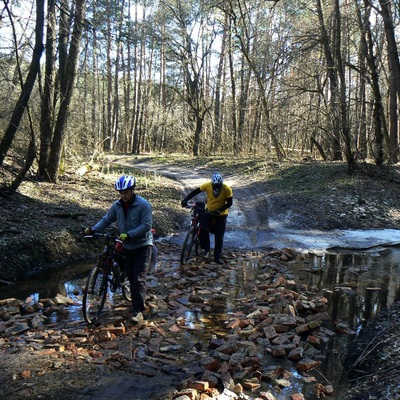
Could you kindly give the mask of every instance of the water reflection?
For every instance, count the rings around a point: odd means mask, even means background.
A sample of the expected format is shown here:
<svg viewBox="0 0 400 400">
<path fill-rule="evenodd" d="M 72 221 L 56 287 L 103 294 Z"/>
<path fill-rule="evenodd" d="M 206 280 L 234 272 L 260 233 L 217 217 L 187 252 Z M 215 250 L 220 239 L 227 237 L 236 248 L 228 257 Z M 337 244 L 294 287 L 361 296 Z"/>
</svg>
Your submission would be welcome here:
<svg viewBox="0 0 400 400">
<path fill-rule="evenodd" d="M 93 264 L 77 264 L 55 270 L 48 270 L 34 276 L 19 280 L 15 285 L 1 286 L 0 298 L 3 299 L 10 297 L 15 297 L 24 300 L 30 296 L 37 300 L 40 299 L 55 297 L 59 293 L 72 298 L 76 296 L 74 293 L 81 291 L 81 288 Z"/>
<path fill-rule="evenodd" d="M 388 249 L 380 248 L 373 251 L 358 252 L 350 254 L 346 252 L 327 253 L 322 255 L 310 255 L 310 257 L 292 264 L 293 271 L 301 275 L 303 284 L 329 298 L 328 311 L 333 321 L 343 321 L 357 332 L 382 310 L 399 300 L 400 290 L 400 251 L 398 247 Z M 340 392 L 341 387 L 345 391 L 345 378 L 343 374 L 343 366 L 339 354 L 345 354 L 347 346 L 352 337 L 337 335 L 330 343 L 326 353 L 329 358 L 322 364 L 320 369 L 327 379 L 336 385 L 336 390 Z"/>
<path fill-rule="evenodd" d="M 400 300 L 400 248 L 394 247 L 387 249 L 383 248 L 372 251 L 356 252 L 352 253 L 342 252 L 302 255 L 296 261 L 289 264 L 287 273 L 300 277 L 302 283 L 311 291 L 318 292 L 329 299 L 329 312 L 333 320 L 342 320 L 349 324 L 352 329 L 357 330 L 381 310 Z M 0 298 L 15 297 L 25 300 L 29 296 L 34 301 L 55 296 L 59 293 L 80 302 L 83 284 L 92 264 L 78 264 L 56 271 L 48 271 L 40 275 L 21 281 L 17 285 L 5 286 L 1 288 Z M 207 282 L 208 288 L 214 294 L 210 305 L 215 313 L 225 315 L 240 311 L 247 312 L 246 297 L 256 296 L 253 292 L 254 282 L 260 279 L 261 269 L 266 267 L 258 265 L 256 261 L 248 260 L 227 271 L 223 287 L 218 280 Z M 158 280 L 154 277 L 149 277 L 149 287 L 156 288 Z M 194 324 L 196 319 L 188 314 L 187 323 Z"/>
<path fill-rule="evenodd" d="M 301 276 L 301 285 L 308 291 L 328 298 L 328 311 L 332 322 L 345 322 L 354 332 L 358 331 L 378 313 L 398 300 L 400 292 L 400 249 L 395 247 L 388 249 L 380 249 L 351 253 L 337 251 L 329 253 L 303 255 L 288 265 L 286 272 L 288 276 Z M 221 337 L 226 335 L 226 325 L 238 312 L 243 311 L 246 315 L 254 310 L 255 303 L 262 308 L 263 298 L 261 293 L 254 290 L 256 285 L 268 276 L 268 266 L 259 264 L 253 261 L 242 261 L 233 268 L 227 271 L 226 284 L 223 293 L 213 295 L 209 300 L 210 309 L 206 312 L 202 310 L 200 317 L 202 325 L 195 325 L 193 313 L 189 312 L 185 315 L 187 325 L 198 330 L 194 334 L 209 339 L 217 334 L 221 326 Z M 325 380 L 335 386 L 335 393 L 330 399 L 336 399 L 347 387 L 341 356 L 345 354 L 347 345 L 354 337 L 353 335 L 333 335 L 330 341 L 321 345 L 325 358 L 319 368 L 309 373 L 321 381 Z M 290 388 L 284 389 L 278 394 L 274 393 L 277 399 L 287 399 L 296 391 L 308 396 L 308 389 L 297 372 L 293 363 L 287 362 L 285 367 L 292 376 Z M 266 365 L 273 365 L 277 361 L 270 358 L 268 354 L 261 354 Z M 271 389 L 267 383 L 263 383 L 265 390 Z"/>
<path fill-rule="evenodd" d="M 73 300 L 75 304 L 60 312 L 55 312 L 49 316 L 50 322 L 59 322 L 62 320 L 79 320 L 83 319 L 81 302 L 82 298 L 82 291 L 87 275 L 94 264 L 79 264 L 70 266 L 57 270 L 49 270 L 28 278 L 18 281 L 17 284 L 2 286 L 0 293 L 0 299 L 10 298 L 14 297 L 23 301 L 30 300 L 30 303 L 41 301 L 45 299 L 52 298 L 59 294 L 63 295 Z"/>
<path fill-rule="evenodd" d="M 345 321 L 354 329 L 358 329 L 377 314 L 381 310 L 386 308 L 400 299 L 400 252 L 399 248 L 376 250 L 369 252 L 359 252 L 351 254 L 345 253 L 327 253 L 323 255 L 311 255 L 308 259 L 298 261 L 292 265 L 293 271 L 301 275 L 302 280 L 309 288 L 313 288 L 330 297 L 329 311 L 333 320 L 340 319 Z"/>
</svg>

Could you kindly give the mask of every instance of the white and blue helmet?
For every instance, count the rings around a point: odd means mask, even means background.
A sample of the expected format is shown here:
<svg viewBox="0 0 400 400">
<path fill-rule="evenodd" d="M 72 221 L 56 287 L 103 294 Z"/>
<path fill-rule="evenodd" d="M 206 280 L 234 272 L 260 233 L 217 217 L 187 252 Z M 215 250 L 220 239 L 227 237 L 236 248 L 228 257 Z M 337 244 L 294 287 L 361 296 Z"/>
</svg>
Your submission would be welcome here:
<svg viewBox="0 0 400 400">
<path fill-rule="evenodd" d="M 135 188 L 136 184 L 136 180 L 133 176 L 125 175 L 126 176 L 121 176 L 115 183 L 115 189 L 118 191 L 122 191 L 127 189 L 131 189 Z"/>
<path fill-rule="evenodd" d="M 223 179 L 220 173 L 216 172 L 212 175 L 211 182 L 213 187 L 216 188 L 221 188 L 223 184 Z"/>
</svg>

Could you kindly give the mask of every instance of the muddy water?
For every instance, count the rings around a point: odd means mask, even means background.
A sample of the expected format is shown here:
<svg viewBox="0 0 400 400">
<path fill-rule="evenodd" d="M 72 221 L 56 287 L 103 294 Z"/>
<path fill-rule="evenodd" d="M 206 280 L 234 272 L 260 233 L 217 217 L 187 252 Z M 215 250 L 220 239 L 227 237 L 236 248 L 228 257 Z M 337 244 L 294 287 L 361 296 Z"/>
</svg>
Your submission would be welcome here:
<svg viewBox="0 0 400 400">
<path fill-rule="evenodd" d="M 307 286 L 311 292 L 323 294 L 329 299 L 329 306 L 328 311 L 333 321 L 343 321 L 356 333 L 372 318 L 381 310 L 400 300 L 400 248 L 392 247 L 390 248 L 380 248 L 352 253 L 341 251 L 302 255 L 297 260 L 287 265 L 287 273 L 300 277 L 302 284 Z M 335 390 L 335 395 L 328 398 L 335 399 L 347 389 L 346 379 L 342 356 L 345 352 L 347 346 L 354 336 L 349 335 L 336 335 L 325 350 L 327 357 L 318 369 L 310 373 L 320 381 L 325 379 L 333 385 Z M 225 307 L 225 315 L 240 310 L 239 299 L 252 295 L 251 291 L 257 278 L 258 266 L 248 261 L 229 273 L 232 286 L 236 289 L 231 291 L 221 307 Z M 287 363 L 284 367 L 294 375 L 290 382 L 296 382 L 288 389 L 283 389 L 278 399 L 286 399 L 297 390 L 304 393 L 304 383 L 294 367 L 293 363 Z M 215 329 L 215 324 L 210 324 L 209 329 Z M 243 311 L 248 312 L 245 305 Z"/>
<path fill-rule="evenodd" d="M 388 307 L 394 302 L 400 300 L 400 247 L 395 246 L 387 247 L 378 246 L 371 249 L 361 250 L 335 249 L 335 251 L 304 251 L 296 260 L 287 264 L 287 273 L 300 277 L 301 281 L 310 291 L 320 293 L 329 298 L 329 312 L 333 321 L 340 320 L 346 323 L 356 332 L 382 309 Z M 186 312 L 184 323 L 190 328 L 191 336 L 198 335 L 196 342 L 207 341 L 219 326 L 223 327 L 227 316 L 242 309 L 248 313 L 244 299 L 251 296 L 254 285 L 260 266 L 253 262 L 244 261 L 228 271 L 229 290 L 219 297 L 213 305 L 213 314 L 211 318 L 198 312 Z M 66 295 L 76 301 L 76 305 L 69 309 L 69 314 L 62 317 L 74 320 L 82 320 L 80 303 L 83 284 L 92 264 L 72 265 L 57 272 L 48 272 L 36 277 L 1 290 L 0 298 L 15 297 L 25 300 L 28 296 L 35 300 L 56 296 L 57 292 Z M 320 382 L 324 378 L 334 386 L 336 395 L 329 398 L 334 399 L 346 385 L 341 357 L 352 336 L 337 335 L 326 351 L 327 357 L 319 369 L 313 372 Z M 293 374 L 295 383 L 288 389 L 284 389 L 278 398 L 287 399 L 294 390 L 303 391 L 304 386 L 292 363 L 283 366 Z M 156 287 L 158 282 L 154 277 L 149 279 L 149 287 Z M 180 264 L 175 260 L 168 260 L 169 265 L 174 263 L 178 272 Z"/>
<path fill-rule="evenodd" d="M 359 251 L 352 253 L 345 250 L 314 255 L 304 261 L 300 260 L 291 266 L 292 271 L 301 278 L 302 283 L 326 296 L 329 300 L 328 305 L 328 311 L 333 321 L 343 321 L 356 333 L 381 310 L 400 300 L 400 247 L 385 248 L 381 247 L 373 250 Z M 329 346 L 326 359 L 321 366 L 320 370 L 323 374 L 333 385 L 336 391 L 334 399 L 347 388 L 345 372 L 341 356 L 345 354 L 347 345 L 355 336 L 337 335 Z"/>
<path fill-rule="evenodd" d="M 85 280 L 88 275 L 90 270 L 93 266 L 92 262 L 91 264 L 81 264 L 68 266 L 56 271 L 46 271 L 27 279 L 18 281 L 16 285 L 2 286 L 0 293 L 0 299 L 4 299 L 14 297 L 24 301 L 28 298 L 33 302 L 54 297 L 59 293 L 69 297 L 76 301 L 76 305 L 68 308 L 69 314 L 62 317 L 75 320 L 79 320 L 83 318 L 81 307 L 82 292 Z"/>
</svg>

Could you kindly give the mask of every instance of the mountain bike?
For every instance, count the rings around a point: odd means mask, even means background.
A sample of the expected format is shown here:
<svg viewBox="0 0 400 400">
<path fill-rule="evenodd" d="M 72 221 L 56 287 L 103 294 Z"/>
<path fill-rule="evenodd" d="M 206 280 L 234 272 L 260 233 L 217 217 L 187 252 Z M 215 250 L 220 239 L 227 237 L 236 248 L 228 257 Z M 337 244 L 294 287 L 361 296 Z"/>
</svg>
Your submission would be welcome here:
<svg viewBox="0 0 400 400">
<path fill-rule="evenodd" d="M 190 203 L 185 207 L 191 209 L 191 219 L 188 231 L 184 240 L 182 248 L 181 253 L 180 259 L 181 265 L 184 265 L 190 258 L 194 250 L 194 255 L 199 255 L 200 243 L 199 235 L 201 227 L 200 224 L 200 215 L 205 212 L 205 202 L 197 202 L 195 203 Z"/>
<path fill-rule="evenodd" d="M 110 296 L 120 288 L 124 297 L 127 301 L 131 301 L 131 293 L 130 284 L 127 278 L 123 264 L 122 245 L 122 241 L 117 238 L 117 235 L 106 233 L 95 233 L 92 235 L 86 235 L 85 238 L 104 238 L 105 244 L 103 251 L 98 257 L 96 264 L 90 272 L 84 288 L 82 304 L 84 320 L 89 324 L 94 323 L 98 318 L 104 307 L 107 296 L 112 297 Z"/>
</svg>

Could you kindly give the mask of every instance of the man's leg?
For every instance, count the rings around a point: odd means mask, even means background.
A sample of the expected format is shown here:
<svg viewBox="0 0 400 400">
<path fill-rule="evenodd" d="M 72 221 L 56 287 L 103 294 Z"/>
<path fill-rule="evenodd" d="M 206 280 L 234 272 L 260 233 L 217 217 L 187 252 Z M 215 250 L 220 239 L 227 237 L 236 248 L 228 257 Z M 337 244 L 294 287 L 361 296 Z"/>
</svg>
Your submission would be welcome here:
<svg viewBox="0 0 400 400">
<path fill-rule="evenodd" d="M 200 241 L 200 245 L 201 249 L 205 251 L 207 254 L 210 250 L 210 240 L 209 223 L 210 219 L 209 215 L 208 215 L 204 213 L 200 216 L 200 233 L 199 237 Z"/>
<path fill-rule="evenodd" d="M 145 311 L 146 283 L 147 273 L 151 255 L 151 246 L 145 246 L 131 251 L 127 251 L 127 256 L 126 263 L 128 278 L 131 285 L 131 290 L 133 313 Z"/>
<path fill-rule="evenodd" d="M 214 256 L 214 260 L 219 263 L 220 263 L 222 255 L 223 241 L 226 228 L 227 216 L 223 216 L 219 217 L 216 217 L 215 220 L 214 230 L 215 232 L 215 241 Z"/>
</svg>

